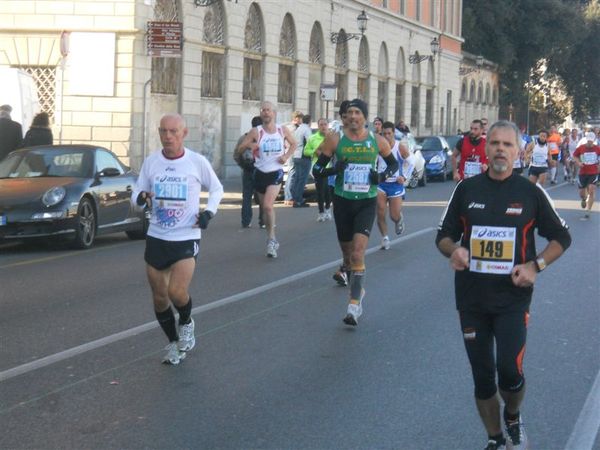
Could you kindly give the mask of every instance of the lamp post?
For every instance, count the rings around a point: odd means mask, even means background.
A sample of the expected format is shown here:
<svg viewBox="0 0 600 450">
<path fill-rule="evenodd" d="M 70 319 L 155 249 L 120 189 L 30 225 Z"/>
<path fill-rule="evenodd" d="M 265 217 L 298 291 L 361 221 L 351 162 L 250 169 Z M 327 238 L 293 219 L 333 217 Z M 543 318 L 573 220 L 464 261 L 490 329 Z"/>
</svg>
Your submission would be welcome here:
<svg viewBox="0 0 600 450">
<path fill-rule="evenodd" d="M 339 33 L 331 32 L 330 37 L 331 43 L 335 44 L 348 41 L 354 39 L 359 39 L 363 36 L 367 29 L 367 23 L 369 19 L 368 15 L 366 13 L 364 9 L 357 17 L 357 26 L 360 32 L 361 33 Z"/>
<path fill-rule="evenodd" d="M 430 43 L 430 48 L 432 55 L 418 55 L 415 50 L 415 54 L 409 56 L 409 64 L 418 64 L 426 60 L 434 61 L 436 55 L 439 51 L 440 47 L 440 43 L 437 37 L 434 37 Z"/>
</svg>

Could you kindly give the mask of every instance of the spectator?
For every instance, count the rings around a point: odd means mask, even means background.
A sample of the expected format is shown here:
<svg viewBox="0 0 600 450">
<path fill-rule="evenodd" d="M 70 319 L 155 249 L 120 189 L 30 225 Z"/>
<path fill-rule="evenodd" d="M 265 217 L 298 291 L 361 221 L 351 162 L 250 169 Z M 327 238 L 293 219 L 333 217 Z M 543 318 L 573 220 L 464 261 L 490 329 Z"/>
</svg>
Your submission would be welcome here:
<svg viewBox="0 0 600 450">
<path fill-rule="evenodd" d="M 41 145 L 52 145 L 53 141 L 53 137 L 49 122 L 49 115 L 45 112 L 41 112 L 35 116 L 29 129 L 26 134 L 23 142 L 23 146 L 26 147 Z"/>
<path fill-rule="evenodd" d="M 0 161 L 4 159 L 10 152 L 18 148 L 22 147 L 23 136 L 21 124 L 11 119 L 12 106 L 6 104 L 1 106 L 0 107 Z"/>
</svg>

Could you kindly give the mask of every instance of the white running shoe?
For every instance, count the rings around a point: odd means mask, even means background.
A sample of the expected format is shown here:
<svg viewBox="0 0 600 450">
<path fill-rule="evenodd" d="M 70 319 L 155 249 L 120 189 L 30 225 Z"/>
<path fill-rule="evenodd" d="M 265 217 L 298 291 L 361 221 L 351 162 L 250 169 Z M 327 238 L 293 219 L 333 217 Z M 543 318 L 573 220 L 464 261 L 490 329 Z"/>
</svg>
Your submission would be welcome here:
<svg viewBox="0 0 600 450">
<path fill-rule="evenodd" d="M 384 236 L 382 239 L 381 244 L 381 249 L 384 250 L 389 250 L 390 248 L 390 240 L 388 236 Z"/>
<path fill-rule="evenodd" d="M 362 302 L 366 291 L 362 288 L 360 299 L 358 304 L 353 303 L 349 303 L 347 309 L 347 314 L 344 318 L 343 321 L 345 324 L 354 326 L 358 325 L 358 318 L 362 315 L 363 311 Z"/>
<path fill-rule="evenodd" d="M 178 348 L 180 352 L 185 352 L 189 351 L 193 349 L 195 345 L 195 336 L 194 334 L 195 324 L 192 318 L 188 324 L 180 325 L 179 334 Z"/>
<path fill-rule="evenodd" d="M 400 235 L 403 233 L 405 226 L 403 216 L 404 215 L 400 214 L 400 220 L 397 222 L 395 222 L 395 231 L 396 235 Z"/>
<path fill-rule="evenodd" d="M 325 219 L 328 220 L 332 220 L 333 217 L 332 214 L 331 208 L 327 208 L 326 210 L 325 208 Z"/>
<path fill-rule="evenodd" d="M 317 218 L 317 222 L 324 222 L 326 220 L 325 213 L 318 213 Z"/>
<path fill-rule="evenodd" d="M 177 365 L 186 357 L 186 353 L 179 351 L 177 342 L 170 342 L 164 349 L 167 350 L 167 354 L 163 358 L 162 363 L 170 365 Z"/>
<path fill-rule="evenodd" d="M 279 243 L 275 240 L 273 239 L 269 239 L 267 245 L 267 254 L 266 252 L 267 257 L 273 258 L 277 258 L 277 251 L 279 247 Z"/>
<path fill-rule="evenodd" d="M 506 432 L 507 436 L 507 449 L 516 450 L 528 450 L 528 440 L 525 432 L 524 427 L 520 414 L 517 421 L 508 423 L 505 423 Z"/>
</svg>

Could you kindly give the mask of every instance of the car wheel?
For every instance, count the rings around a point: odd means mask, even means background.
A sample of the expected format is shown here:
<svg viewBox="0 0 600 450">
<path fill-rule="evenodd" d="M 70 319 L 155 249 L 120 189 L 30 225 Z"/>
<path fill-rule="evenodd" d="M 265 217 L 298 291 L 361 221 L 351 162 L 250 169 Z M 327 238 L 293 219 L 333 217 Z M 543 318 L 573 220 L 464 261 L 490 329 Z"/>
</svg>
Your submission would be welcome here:
<svg viewBox="0 0 600 450">
<path fill-rule="evenodd" d="M 418 175 L 415 173 L 414 172 L 410 179 L 408 185 L 408 187 L 412 189 L 416 188 L 419 183 Z"/>
<path fill-rule="evenodd" d="M 442 172 L 441 178 L 442 182 L 446 182 L 448 179 L 448 174 L 446 165 L 444 165 Z"/>
<path fill-rule="evenodd" d="M 427 182 L 427 174 L 425 170 L 423 171 L 423 175 L 418 181 L 418 186 L 422 186 L 420 187 L 426 186 Z"/>
<path fill-rule="evenodd" d="M 93 206 L 91 202 L 88 198 L 83 198 L 78 206 L 76 230 L 75 236 L 73 244 L 75 248 L 82 249 L 90 248 L 93 244 L 96 236 L 96 214 Z"/>
</svg>

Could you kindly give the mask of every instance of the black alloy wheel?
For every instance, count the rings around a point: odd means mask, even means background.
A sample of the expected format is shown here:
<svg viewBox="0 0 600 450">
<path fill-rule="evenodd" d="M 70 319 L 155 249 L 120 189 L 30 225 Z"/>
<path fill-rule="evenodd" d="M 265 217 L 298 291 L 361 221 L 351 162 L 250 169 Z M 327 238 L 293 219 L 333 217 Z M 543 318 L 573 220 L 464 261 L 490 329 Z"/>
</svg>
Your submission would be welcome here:
<svg viewBox="0 0 600 450">
<path fill-rule="evenodd" d="M 73 244 L 75 248 L 82 249 L 88 249 L 93 245 L 96 235 L 96 214 L 93 206 L 90 200 L 84 197 L 80 202 L 78 207 L 76 231 Z"/>
</svg>

